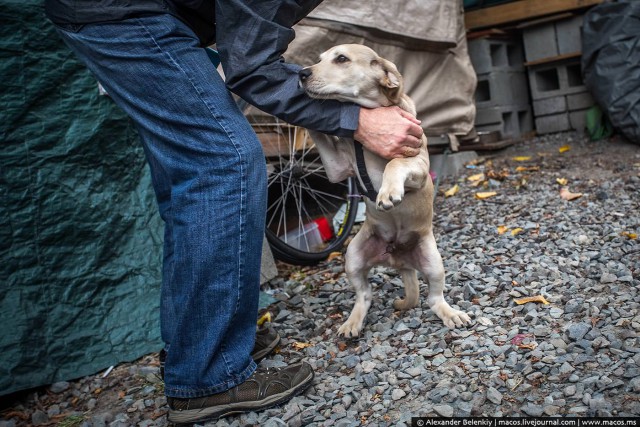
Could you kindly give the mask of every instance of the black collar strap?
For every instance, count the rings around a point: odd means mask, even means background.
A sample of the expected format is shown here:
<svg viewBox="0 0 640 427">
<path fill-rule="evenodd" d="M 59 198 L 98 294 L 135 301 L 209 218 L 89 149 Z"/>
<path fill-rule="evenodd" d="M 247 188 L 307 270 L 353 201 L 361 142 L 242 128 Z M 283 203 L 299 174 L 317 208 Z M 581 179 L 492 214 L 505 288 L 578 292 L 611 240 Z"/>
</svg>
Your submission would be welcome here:
<svg viewBox="0 0 640 427">
<path fill-rule="evenodd" d="M 364 158 L 363 147 L 361 143 L 355 140 L 354 141 L 354 145 L 356 158 L 356 162 L 360 179 L 357 180 L 359 189 L 361 193 L 372 201 L 376 201 L 377 197 L 377 193 L 374 188 L 370 178 L 367 172 Z"/>
</svg>

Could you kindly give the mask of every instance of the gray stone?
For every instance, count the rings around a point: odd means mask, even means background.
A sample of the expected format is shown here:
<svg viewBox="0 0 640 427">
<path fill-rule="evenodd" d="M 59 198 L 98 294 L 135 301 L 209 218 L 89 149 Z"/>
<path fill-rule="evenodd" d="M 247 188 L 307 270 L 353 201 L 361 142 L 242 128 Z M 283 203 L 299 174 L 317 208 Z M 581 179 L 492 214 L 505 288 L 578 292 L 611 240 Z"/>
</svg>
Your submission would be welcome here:
<svg viewBox="0 0 640 427">
<path fill-rule="evenodd" d="M 442 405 L 434 405 L 433 410 L 439 415 L 443 417 L 453 417 L 454 410 L 453 409 L 450 405 L 444 405 L 440 404 Z"/>
</svg>

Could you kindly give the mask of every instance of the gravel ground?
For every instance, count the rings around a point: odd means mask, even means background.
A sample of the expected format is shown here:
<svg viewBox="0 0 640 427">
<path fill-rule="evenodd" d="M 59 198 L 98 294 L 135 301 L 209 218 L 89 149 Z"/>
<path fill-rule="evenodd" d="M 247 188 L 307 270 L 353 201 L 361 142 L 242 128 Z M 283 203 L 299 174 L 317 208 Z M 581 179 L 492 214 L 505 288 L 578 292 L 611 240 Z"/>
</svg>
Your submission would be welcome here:
<svg viewBox="0 0 640 427">
<path fill-rule="evenodd" d="M 266 287 L 279 301 L 268 308 L 283 338 L 279 352 L 261 363 L 268 367 L 304 359 L 317 369 L 314 387 L 279 408 L 232 417 L 208 425 L 315 426 L 410 425 L 411 416 L 640 416 L 640 239 L 633 237 L 640 232 L 640 146 L 616 140 L 593 142 L 571 133 L 537 138 L 488 155 L 472 169 L 442 183 L 439 190 L 447 190 L 457 184 L 460 191 L 449 198 L 440 193 L 436 200 L 435 233 L 447 273 L 447 301 L 473 315 L 473 325 L 450 331 L 425 307 L 395 313 L 390 302 L 402 293 L 402 285 L 394 269 L 373 269 L 374 299 L 361 338 L 348 341 L 337 338 L 336 331 L 351 311 L 354 295 L 344 277 L 341 255 L 312 269 L 279 265 L 280 275 Z M 130 364 L 119 365 L 103 379 L 103 373 L 28 393 L 2 409 L 0 427 L 55 424 L 67 426 L 167 426 L 162 384 L 158 377 L 157 353 Z M 561 199 L 559 179 L 567 179 L 566 188 L 583 196 L 571 201 Z M 541 296 L 548 302 L 515 303 L 522 298 Z M 476 187 L 468 177 L 481 173 L 487 178 Z M 494 190 L 497 195 L 480 201 L 474 194 Z M 529 156 L 530 160 L 516 161 L 516 156 Z M 571 150 L 559 152 L 567 144 Z"/>
</svg>

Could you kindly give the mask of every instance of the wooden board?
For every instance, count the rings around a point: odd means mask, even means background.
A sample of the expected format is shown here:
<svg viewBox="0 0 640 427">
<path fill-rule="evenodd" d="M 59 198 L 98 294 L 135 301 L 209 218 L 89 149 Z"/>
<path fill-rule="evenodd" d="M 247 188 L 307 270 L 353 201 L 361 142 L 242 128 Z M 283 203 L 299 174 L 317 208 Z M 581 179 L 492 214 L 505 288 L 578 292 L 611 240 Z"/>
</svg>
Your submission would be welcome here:
<svg viewBox="0 0 640 427">
<path fill-rule="evenodd" d="M 603 0 L 521 0 L 513 2 L 470 11 L 465 13 L 465 25 L 468 30 L 476 30 L 481 28 L 492 27 L 520 21 L 528 19 L 538 18 L 546 15 L 565 12 L 578 9 L 589 7 L 603 2 Z"/>
</svg>

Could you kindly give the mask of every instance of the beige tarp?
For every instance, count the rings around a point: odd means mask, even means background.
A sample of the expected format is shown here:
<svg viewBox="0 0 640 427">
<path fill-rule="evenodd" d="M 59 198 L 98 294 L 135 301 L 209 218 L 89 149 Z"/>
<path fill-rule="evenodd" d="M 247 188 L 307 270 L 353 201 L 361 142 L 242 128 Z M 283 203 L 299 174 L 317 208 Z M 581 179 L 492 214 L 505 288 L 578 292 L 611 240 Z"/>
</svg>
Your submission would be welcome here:
<svg viewBox="0 0 640 427">
<path fill-rule="evenodd" d="M 379 55 L 394 62 L 404 78 L 406 91 L 416 104 L 418 117 L 421 121 L 428 135 L 452 134 L 462 136 L 472 131 L 475 117 L 474 93 L 477 81 L 475 73 L 468 56 L 463 16 L 462 0 L 419 0 L 397 2 L 398 6 L 389 6 L 392 2 L 377 0 L 362 1 L 350 0 L 325 0 L 310 16 L 295 27 L 296 37 L 286 54 L 287 61 L 307 65 L 312 65 L 323 51 L 337 44 L 356 43 L 367 45 L 377 51 Z"/>
</svg>

